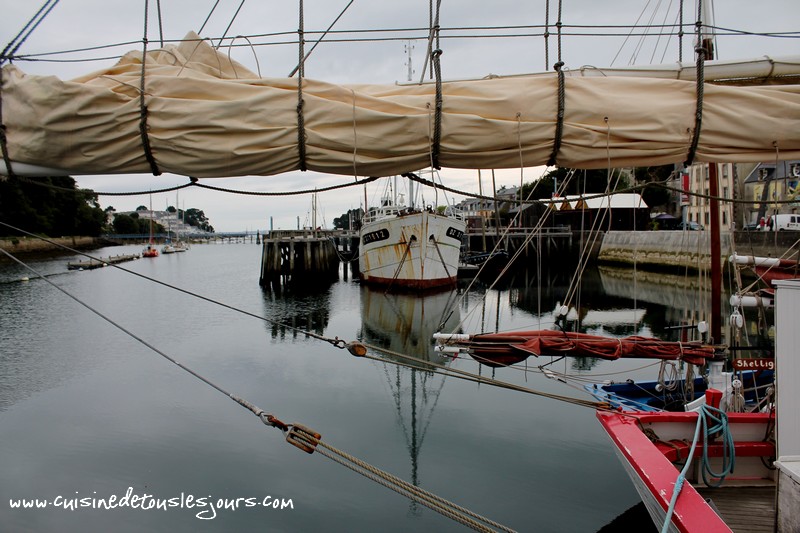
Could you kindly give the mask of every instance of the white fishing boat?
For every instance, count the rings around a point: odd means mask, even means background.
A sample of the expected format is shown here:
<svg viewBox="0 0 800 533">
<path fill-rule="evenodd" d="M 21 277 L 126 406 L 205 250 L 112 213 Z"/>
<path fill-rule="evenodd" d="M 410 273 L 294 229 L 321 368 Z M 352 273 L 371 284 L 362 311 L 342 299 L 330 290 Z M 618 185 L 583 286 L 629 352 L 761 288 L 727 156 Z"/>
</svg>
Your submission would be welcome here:
<svg viewBox="0 0 800 533">
<path fill-rule="evenodd" d="M 441 214 L 431 205 L 416 207 L 413 201 L 406 205 L 403 195 L 397 195 L 396 187 L 382 197 L 380 206 L 368 210 L 363 219 L 360 231 L 359 258 L 359 273 L 364 283 L 400 289 L 429 289 L 455 286 L 457 278 L 462 238 L 466 229 L 466 223 L 461 215 L 453 208 L 448 205 Z"/>
</svg>

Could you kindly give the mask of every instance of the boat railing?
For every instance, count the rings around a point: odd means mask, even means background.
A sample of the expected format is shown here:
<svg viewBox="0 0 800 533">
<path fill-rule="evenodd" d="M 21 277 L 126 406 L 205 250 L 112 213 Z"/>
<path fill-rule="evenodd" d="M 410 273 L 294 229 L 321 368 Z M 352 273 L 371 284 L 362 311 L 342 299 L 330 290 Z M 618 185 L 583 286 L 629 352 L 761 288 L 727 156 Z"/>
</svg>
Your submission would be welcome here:
<svg viewBox="0 0 800 533">
<path fill-rule="evenodd" d="M 454 218 L 461 221 L 466 221 L 466 212 L 463 210 L 455 206 L 447 206 L 444 211 L 444 215 Z"/>
<path fill-rule="evenodd" d="M 362 223 L 365 224 L 371 223 L 382 219 L 399 215 L 401 212 L 406 210 L 406 207 L 388 206 L 384 206 L 379 208 L 374 209 L 367 212 L 362 219 Z"/>
<path fill-rule="evenodd" d="M 383 219 L 421 211 L 421 209 L 402 206 L 388 205 L 372 209 L 366 213 L 362 219 L 362 224 L 368 224 Z M 443 215 L 459 220 L 464 221 L 466 217 L 464 211 L 453 206 L 447 206 L 444 210 Z M 437 212 L 430 207 L 425 208 L 432 212 Z"/>
</svg>

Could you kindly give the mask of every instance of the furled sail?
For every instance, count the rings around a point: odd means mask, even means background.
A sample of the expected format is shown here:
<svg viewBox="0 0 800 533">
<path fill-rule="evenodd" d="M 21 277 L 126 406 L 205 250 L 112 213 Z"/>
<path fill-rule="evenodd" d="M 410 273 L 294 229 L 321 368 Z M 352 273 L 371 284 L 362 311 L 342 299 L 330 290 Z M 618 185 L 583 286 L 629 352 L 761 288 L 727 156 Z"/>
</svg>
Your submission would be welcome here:
<svg viewBox="0 0 800 533">
<path fill-rule="evenodd" d="M 439 333 L 434 335 L 440 345 L 458 346 L 465 349 L 475 358 L 484 363 L 493 363 L 512 364 L 529 356 L 559 356 L 592 357 L 610 360 L 622 358 L 651 358 L 667 360 L 682 360 L 695 365 L 703 365 L 709 360 L 715 357 L 715 351 L 713 346 L 697 342 L 675 342 L 640 336 L 632 336 L 621 338 L 611 338 L 604 336 L 582 333 L 551 330 L 535 330 L 500 333 L 490 333 L 471 335 Z"/>
<path fill-rule="evenodd" d="M 597 168 L 679 163 L 687 159 L 696 122 L 696 83 L 688 81 L 637 77 L 564 77 L 563 128 L 557 128 L 559 83 L 556 76 L 528 76 L 442 83 L 441 117 L 436 116 L 436 84 L 341 86 L 305 78 L 300 92 L 295 78 L 260 78 L 191 32 L 182 43 L 146 53 L 144 100 L 140 99 L 142 52 L 129 52 L 115 66 L 67 82 L 53 77 L 27 75 L 12 64 L 2 70 L 2 121 L 6 130 L 8 156 L 18 174 L 30 164 L 76 174 L 147 173 L 154 170 L 201 178 L 250 175 L 272 175 L 303 168 L 331 174 L 380 176 L 429 167 L 435 143 L 435 122 L 441 120 L 441 135 L 437 147 L 439 165 L 452 168 L 509 168 L 546 164 L 554 155 L 557 165 L 575 168 Z M 800 85 L 771 85 L 740 87 L 705 84 L 701 130 L 695 161 L 740 162 L 800 158 Z M 559 148 L 555 151 L 557 129 L 562 129 Z M 7 173 L 6 164 L 0 164 L 0 173 Z"/>
</svg>

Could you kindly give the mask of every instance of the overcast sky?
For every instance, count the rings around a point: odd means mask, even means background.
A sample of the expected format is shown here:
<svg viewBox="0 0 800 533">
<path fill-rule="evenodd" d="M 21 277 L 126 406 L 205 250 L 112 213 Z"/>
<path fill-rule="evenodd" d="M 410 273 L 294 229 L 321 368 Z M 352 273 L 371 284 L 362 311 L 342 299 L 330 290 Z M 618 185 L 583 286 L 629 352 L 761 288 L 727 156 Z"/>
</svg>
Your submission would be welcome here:
<svg viewBox="0 0 800 533">
<path fill-rule="evenodd" d="M 558 42 L 552 27 L 546 62 L 543 29 L 547 0 L 441 0 L 442 74 L 445 79 L 481 78 L 489 74 L 514 74 L 544 71 L 557 60 Z M 385 83 L 406 82 L 408 74 L 407 46 L 412 45 L 410 57 L 415 82 L 420 79 L 425 58 L 429 0 L 355 0 L 336 24 L 334 30 L 405 30 L 409 31 L 332 33 L 312 53 L 305 66 L 305 76 L 335 83 Z M 567 67 L 670 63 L 678 61 L 677 37 L 627 36 L 629 29 L 610 26 L 676 23 L 678 0 L 562 0 L 562 20 L 565 26 L 560 55 Z M 141 48 L 145 0 L 61 0 L 16 53 L 33 54 L 129 42 L 117 48 L 84 51 L 70 55 L 38 56 L 39 61 L 16 61 L 17 66 L 29 74 L 54 75 L 67 79 L 109 66 L 113 60 L 90 62 L 54 62 L 41 59 L 81 59 L 113 56 Z M 234 58 L 264 77 L 286 77 L 297 64 L 298 1 L 280 0 L 247 0 L 231 25 L 231 20 L 242 0 L 221 0 L 200 35 L 212 38 L 226 36 L 248 35 L 255 47 L 235 47 L 230 52 Z M 234 195 L 191 188 L 180 192 L 180 207 L 203 209 L 217 231 L 268 230 L 271 216 L 275 229 L 310 224 L 311 195 L 278 198 Z M 800 0 L 727 0 L 717 3 L 714 22 L 716 27 L 753 33 L 796 32 L 800 14 Z M 352 181 L 351 177 L 294 172 L 276 176 L 203 180 L 210 185 L 245 191 L 286 191 L 324 187 Z M 717 56 L 723 59 L 743 59 L 764 56 L 800 56 L 800 39 L 738 35 L 717 37 Z M 160 0 L 164 40 L 176 40 L 202 26 L 216 0 Z M 172 175 L 76 176 L 79 186 L 101 191 L 143 191 L 186 183 L 188 178 Z M 304 18 L 308 51 L 321 32 L 327 28 L 350 0 L 304 0 Z M 0 0 L 0 46 L 5 47 L 43 4 Z M 363 188 L 351 188 L 319 195 L 318 225 L 330 226 L 333 219 L 349 209 L 363 206 Z M 442 170 L 443 183 L 456 189 L 478 192 L 478 171 Z M 149 203 L 148 195 L 132 197 L 100 197 L 101 205 L 127 211 Z M 157 47 L 160 34 L 155 0 L 150 0 L 148 27 L 149 49 Z M 520 170 L 496 171 L 496 186 L 520 184 Z M 176 202 L 175 192 L 153 196 L 153 208 L 161 209 Z M 685 0 L 684 22 L 689 24 L 697 17 L 694 0 Z M 693 61 L 691 34 L 683 39 L 683 61 Z M 558 13 L 558 0 L 550 0 L 549 23 L 556 24 Z M 525 182 L 539 178 L 542 168 L 524 170 Z M 369 187 L 368 200 L 371 204 L 384 186 L 377 184 Z M 484 193 L 491 191 L 491 172 L 482 171 Z M 603 30 L 576 28 L 588 25 L 608 25 Z M 425 201 L 433 204 L 434 193 L 428 192 Z M 493 30 L 488 27 L 508 27 L 504 30 Z"/>
</svg>

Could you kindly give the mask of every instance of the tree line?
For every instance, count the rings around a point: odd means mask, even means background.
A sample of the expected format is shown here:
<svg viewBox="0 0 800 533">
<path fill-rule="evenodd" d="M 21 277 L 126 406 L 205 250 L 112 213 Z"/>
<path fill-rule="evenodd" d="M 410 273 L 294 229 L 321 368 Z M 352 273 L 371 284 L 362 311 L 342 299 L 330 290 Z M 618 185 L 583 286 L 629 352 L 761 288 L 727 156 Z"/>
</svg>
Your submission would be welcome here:
<svg viewBox="0 0 800 533">
<path fill-rule="evenodd" d="M 95 237 L 106 233 L 129 234 L 147 234 L 150 230 L 150 219 L 139 216 L 139 212 L 148 210 L 144 205 L 129 215 L 121 214 L 115 216 L 112 222 L 108 223 L 108 214 L 115 209 L 110 206 L 104 209 L 99 204 L 98 195 L 91 190 L 77 188 L 75 179 L 67 175 L 35 178 L 0 178 L 0 221 L 28 232 L 51 237 L 80 236 Z M 175 213 L 187 223 L 204 231 L 213 232 L 213 228 L 202 210 L 194 208 L 183 211 L 171 206 L 168 211 Z M 6 226 L 0 226 L 0 235 L 17 236 L 23 234 Z M 155 222 L 153 232 L 164 232 L 164 227 Z"/>
</svg>

